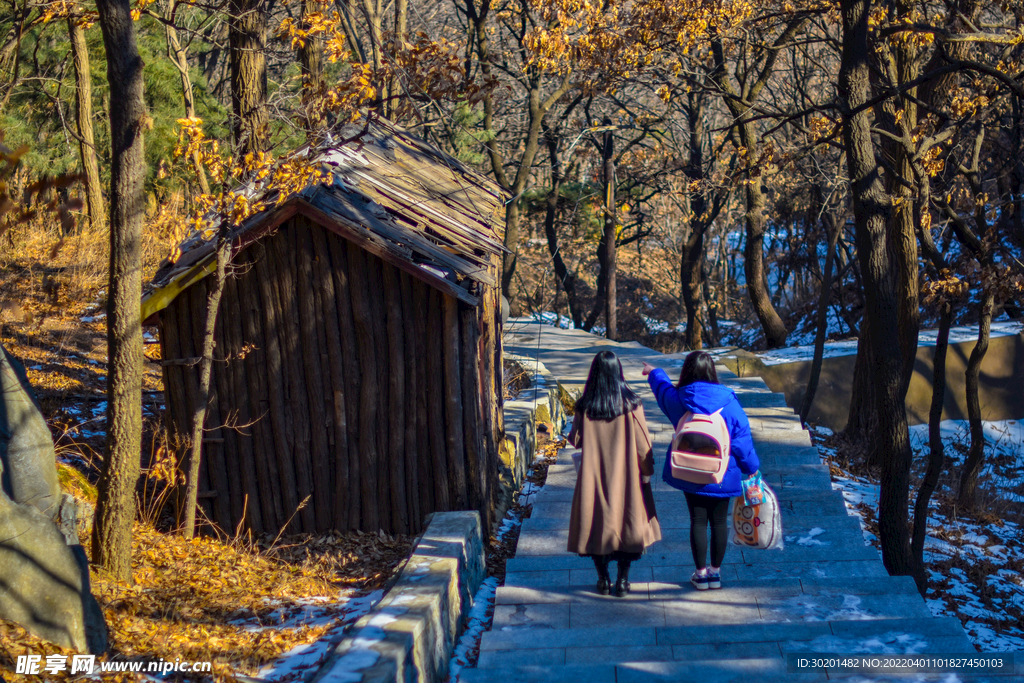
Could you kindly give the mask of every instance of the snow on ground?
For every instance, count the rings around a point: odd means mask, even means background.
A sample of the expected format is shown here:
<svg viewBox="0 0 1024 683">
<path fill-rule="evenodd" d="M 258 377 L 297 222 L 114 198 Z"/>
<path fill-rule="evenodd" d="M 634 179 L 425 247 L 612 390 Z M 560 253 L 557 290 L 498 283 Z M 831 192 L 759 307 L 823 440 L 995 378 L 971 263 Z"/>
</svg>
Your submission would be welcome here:
<svg viewBox="0 0 1024 683">
<path fill-rule="evenodd" d="M 959 474 L 971 439 L 965 421 L 943 421 L 941 431 L 948 464 L 938 490 L 931 500 L 924 557 L 929 577 L 929 590 L 925 600 L 933 616 L 958 616 L 971 642 L 982 652 L 1024 651 L 1024 528 L 1010 517 L 1023 492 L 1021 472 L 1024 467 L 1024 426 L 1018 420 L 983 423 L 986 440 L 985 463 L 979 482 L 983 499 L 989 500 L 984 521 L 944 514 L 943 500 L 954 496 Z M 841 470 L 830 460 L 836 450 L 819 443 L 832 432 L 818 427 L 814 432 L 822 458 L 831 462 L 833 488 L 842 491 L 849 513 L 859 516 L 866 543 L 877 546 L 877 538 L 871 530 L 877 518 L 879 487 L 877 483 Z M 913 469 L 918 478 L 923 472 L 928 451 L 927 424 L 910 428 L 915 459 Z"/>
<path fill-rule="evenodd" d="M 809 340 L 806 334 L 793 336 L 792 340 L 806 344 L 778 349 L 758 354 L 758 356 L 765 365 L 771 365 L 812 360 L 814 350 L 813 343 L 814 335 L 810 333 Z M 852 355 L 857 353 L 857 339 L 825 343 L 824 358 Z M 1021 333 L 1024 328 L 1024 323 L 1015 321 L 993 323 L 991 327 L 991 337 L 1007 336 Z M 977 327 L 961 326 L 950 329 L 949 343 L 969 342 L 976 340 L 978 332 Z M 937 330 L 922 330 L 919 335 L 919 346 L 932 346 L 936 345 Z"/>
<path fill-rule="evenodd" d="M 321 664 L 344 632 L 383 598 L 383 591 L 377 590 L 365 595 L 351 594 L 329 603 L 323 598 L 311 600 L 301 609 L 282 616 L 282 620 L 271 625 L 244 622 L 248 628 L 259 630 L 290 628 L 302 625 L 314 626 L 336 620 L 337 625 L 316 642 L 298 646 L 282 654 L 278 659 L 262 668 L 255 677 L 259 680 L 278 683 L 303 680 L 313 668 Z"/>
<path fill-rule="evenodd" d="M 468 665 L 472 653 L 479 649 L 483 633 L 489 630 L 493 615 L 493 608 L 498 582 L 498 577 L 488 577 L 481 585 L 474 597 L 473 605 L 469 613 L 467 625 L 454 650 L 449 665 L 449 681 L 458 681 L 461 670 Z"/>
</svg>

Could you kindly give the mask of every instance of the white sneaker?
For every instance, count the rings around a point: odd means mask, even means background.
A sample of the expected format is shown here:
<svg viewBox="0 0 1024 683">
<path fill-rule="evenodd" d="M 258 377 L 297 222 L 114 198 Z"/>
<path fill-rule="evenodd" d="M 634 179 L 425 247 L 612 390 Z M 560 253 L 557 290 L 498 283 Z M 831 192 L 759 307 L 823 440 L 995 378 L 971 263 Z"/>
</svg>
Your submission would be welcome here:
<svg viewBox="0 0 1024 683">
<path fill-rule="evenodd" d="M 709 587 L 708 577 L 694 572 L 690 579 L 691 584 L 698 590 L 707 590 Z"/>
</svg>

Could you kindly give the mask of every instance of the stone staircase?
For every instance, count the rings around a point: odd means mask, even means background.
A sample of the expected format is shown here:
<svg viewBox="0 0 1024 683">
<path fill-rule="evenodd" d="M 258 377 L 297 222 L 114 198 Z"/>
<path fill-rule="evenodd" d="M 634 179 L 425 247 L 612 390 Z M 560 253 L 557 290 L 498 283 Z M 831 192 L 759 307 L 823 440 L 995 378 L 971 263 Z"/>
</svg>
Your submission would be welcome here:
<svg viewBox="0 0 1024 683">
<path fill-rule="evenodd" d="M 463 670 L 459 678 L 466 683 L 556 682 L 591 683 L 672 680 L 706 683 L 829 680 L 851 676 L 835 672 L 787 673 L 786 653 L 974 653 L 957 619 L 932 617 L 909 577 L 888 577 L 876 550 L 865 544 L 857 518 L 848 515 L 840 493 L 832 490 L 829 473 L 792 410 L 758 378 L 739 378 L 720 366 L 719 377 L 736 392 L 750 419 L 762 472 L 779 497 L 787 543 L 782 551 L 747 550 L 730 544 L 722 570 L 723 589 L 698 592 L 688 582 L 693 569 L 688 540 L 689 521 L 683 495 L 662 483 L 659 470 L 672 433 L 639 371 L 644 360 L 677 374 L 685 354 L 664 356 L 634 343 L 618 344 L 581 332 L 513 323 L 514 334 L 504 342 L 516 353 L 538 358 L 562 383 L 583 385 L 594 353 L 610 346 L 622 359 L 627 379 L 643 400 L 658 462 L 652 486 L 664 537 L 631 569 L 632 593 L 626 598 L 596 595 L 593 562 L 566 552 L 569 511 L 576 476 L 567 449 L 550 468 L 546 485 L 532 497 L 533 512 L 523 525 L 516 556 L 508 562 L 505 586 L 498 589 L 492 630 L 484 634 L 477 668 Z M 859 680 L 888 680 L 888 676 L 858 675 Z M 952 680 L 938 676 L 919 676 L 920 680 Z"/>
</svg>

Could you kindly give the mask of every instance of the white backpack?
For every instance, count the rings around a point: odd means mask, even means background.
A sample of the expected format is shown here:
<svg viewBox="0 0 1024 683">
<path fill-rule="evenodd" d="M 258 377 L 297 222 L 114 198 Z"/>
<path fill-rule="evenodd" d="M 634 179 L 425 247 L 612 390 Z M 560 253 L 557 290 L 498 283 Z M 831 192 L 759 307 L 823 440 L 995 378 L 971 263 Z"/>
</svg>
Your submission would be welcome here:
<svg viewBox="0 0 1024 683">
<path fill-rule="evenodd" d="M 710 415 L 688 412 L 683 415 L 675 429 L 670 454 L 670 465 L 671 473 L 674 478 L 698 484 L 717 484 L 722 482 L 729 465 L 731 443 L 728 428 L 719 410 Z"/>
</svg>

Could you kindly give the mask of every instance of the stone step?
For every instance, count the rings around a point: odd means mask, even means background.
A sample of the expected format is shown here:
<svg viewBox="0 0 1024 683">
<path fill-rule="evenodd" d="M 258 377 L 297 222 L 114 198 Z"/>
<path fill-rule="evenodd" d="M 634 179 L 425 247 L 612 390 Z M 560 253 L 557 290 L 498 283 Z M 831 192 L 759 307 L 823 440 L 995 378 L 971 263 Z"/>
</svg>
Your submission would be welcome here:
<svg viewBox="0 0 1024 683">
<path fill-rule="evenodd" d="M 807 547 L 791 544 L 783 550 L 762 550 L 732 546 L 727 550 L 726 563 L 759 564 L 779 564 L 847 560 L 878 560 L 878 552 L 871 546 L 855 545 L 839 549 L 827 546 Z M 587 569 L 592 568 L 592 561 L 588 558 L 567 553 L 559 555 L 519 556 L 509 559 L 506 566 L 508 572 L 518 572 Z M 692 564 L 692 555 L 688 552 L 662 552 L 656 543 L 648 549 L 646 554 L 637 562 L 637 566 L 683 566 Z"/>
<path fill-rule="evenodd" d="M 837 590 L 803 594 L 798 586 L 786 586 L 784 582 L 766 582 L 740 590 L 698 591 L 688 585 L 637 582 L 635 591 L 625 598 L 598 595 L 591 589 L 574 591 L 571 600 L 558 602 L 504 604 L 495 606 L 492 631 L 575 629 L 602 623 L 619 627 L 655 626 L 701 626 L 762 623 L 836 621 L 863 621 L 911 617 L 921 619 L 933 618 L 917 592 L 856 594 Z M 652 594 L 661 595 L 659 599 L 650 599 Z"/>
<path fill-rule="evenodd" d="M 842 520 L 839 524 L 821 524 L 818 520 L 805 524 L 798 525 L 790 523 L 785 526 L 783 532 L 785 542 L 800 547 L 830 547 L 834 549 L 863 543 L 863 537 L 857 518 L 847 517 L 843 518 L 829 518 Z M 529 524 L 527 519 L 519 539 L 516 557 L 567 555 L 568 531 L 568 520 L 558 528 L 545 528 L 542 533 L 530 533 L 539 530 L 537 525 Z M 668 526 L 662 525 L 663 539 L 652 546 L 649 552 L 672 553 L 684 553 L 690 550 L 688 532 L 671 534 Z M 659 520 L 670 519 L 677 523 L 672 529 L 689 529 L 689 518 L 674 515 L 670 517 L 659 516 Z"/>
<path fill-rule="evenodd" d="M 736 581 L 764 581 L 782 579 L 805 579 L 809 577 L 822 580 L 879 577 L 886 577 L 887 573 L 875 554 L 875 558 L 863 560 L 826 560 L 803 562 L 744 564 L 741 557 L 736 564 L 730 564 L 735 558 L 727 554 L 726 561 L 721 569 L 723 582 Z M 511 571 L 506 574 L 506 586 L 549 588 L 567 585 L 589 587 L 595 583 L 593 564 L 573 569 L 562 569 L 522 571 Z M 693 571 L 693 563 L 688 554 L 680 554 L 680 560 L 685 556 L 685 564 L 643 565 L 643 559 L 631 568 L 631 579 L 636 582 L 676 582 L 684 586 Z"/>
<path fill-rule="evenodd" d="M 670 600 L 685 599 L 685 594 L 692 594 L 696 597 L 706 596 L 710 601 L 733 602 L 749 600 L 751 596 L 794 596 L 804 594 L 880 595 L 887 594 L 916 594 L 916 585 L 907 577 L 886 577 L 861 577 L 838 579 L 791 578 L 756 581 L 730 580 L 726 579 L 721 589 L 715 591 L 697 592 L 684 577 L 674 577 L 676 582 L 662 581 L 632 581 L 632 591 L 626 599 Z M 495 605 L 535 604 L 568 602 L 575 599 L 607 599 L 596 595 L 593 588 L 597 575 L 591 568 L 583 585 L 558 585 L 546 587 L 524 587 L 507 585 L 497 588 Z"/>
<path fill-rule="evenodd" d="M 797 534 L 805 535 L 815 528 L 824 528 L 827 532 L 833 529 L 842 530 L 848 529 L 860 531 L 860 523 L 857 517 L 849 515 L 844 511 L 828 516 L 814 512 L 806 514 L 789 511 L 783 515 L 783 531 L 786 536 Z M 569 528 L 569 503 L 554 503 L 548 506 L 535 507 L 531 516 L 523 521 L 523 528 L 520 538 L 537 533 L 542 533 Z M 690 520 L 684 499 L 680 496 L 664 502 L 656 500 L 659 522 L 665 537 L 669 537 L 668 531 L 680 529 L 689 530 Z M 553 513 L 555 504 L 561 508 L 566 514 L 544 514 L 545 510 Z"/>
<path fill-rule="evenodd" d="M 795 623 L 769 623 L 721 624 L 710 628 L 705 625 L 674 627 L 639 626 L 618 628 L 588 627 L 569 629 L 515 629 L 486 632 L 481 642 L 479 668 L 493 668 L 521 664 L 546 665 L 590 662 L 699 660 L 713 658 L 747 659 L 784 658 L 787 653 L 878 653 L 895 654 L 918 653 L 967 653 L 975 651 L 955 618 L 944 618 L 810 621 Z"/>
<path fill-rule="evenodd" d="M 822 492 L 806 491 L 802 492 L 794 489 L 790 498 L 778 493 L 783 525 L 785 529 L 789 514 L 796 514 L 805 516 L 814 515 L 824 518 L 847 515 L 847 509 L 841 492 L 831 490 Z M 563 517 L 567 520 L 571 510 L 572 492 L 567 490 L 549 492 L 542 491 L 529 499 L 533 506 L 531 517 L 535 518 L 550 517 Z M 686 511 L 685 500 L 681 494 L 674 490 L 655 490 L 654 495 L 655 506 L 660 517 L 672 515 L 678 510 Z"/>
</svg>

